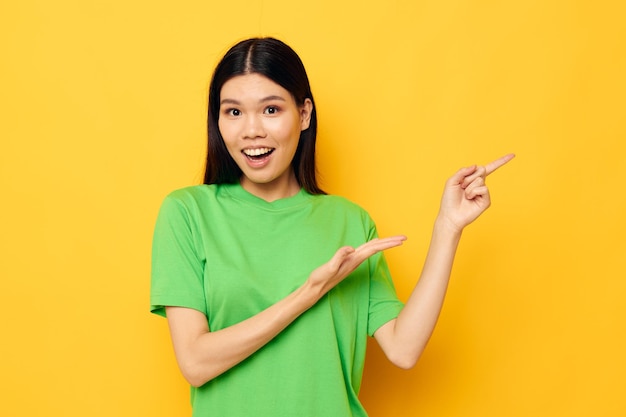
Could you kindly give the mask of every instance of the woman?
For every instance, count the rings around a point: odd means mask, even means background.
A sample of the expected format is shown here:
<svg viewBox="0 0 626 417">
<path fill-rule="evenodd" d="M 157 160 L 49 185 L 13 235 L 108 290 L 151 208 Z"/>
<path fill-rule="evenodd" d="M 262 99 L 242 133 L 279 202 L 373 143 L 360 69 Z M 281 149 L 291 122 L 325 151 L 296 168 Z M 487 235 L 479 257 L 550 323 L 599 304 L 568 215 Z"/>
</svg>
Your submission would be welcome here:
<svg viewBox="0 0 626 417">
<path fill-rule="evenodd" d="M 447 183 L 433 233 L 430 249 L 418 284 L 405 305 L 398 301 L 382 251 L 403 244 L 404 236 L 377 238 L 375 225 L 364 210 L 341 197 L 326 195 L 318 186 L 315 175 L 316 111 L 306 72 L 297 54 L 283 42 L 270 38 L 256 38 L 240 42 L 228 51 L 214 71 L 209 93 L 208 144 L 205 184 L 175 191 L 164 200 L 154 232 L 151 311 L 167 317 L 179 367 L 191 386 L 193 416 L 366 416 L 358 395 L 363 368 L 367 335 L 374 336 L 389 359 L 399 367 L 410 368 L 416 363 L 430 336 L 440 312 L 461 230 L 489 207 L 489 193 L 484 181 L 488 174 L 512 158 L 512 154 L 483 167 L 473 166 L 459 170 Z"/>
</svg>

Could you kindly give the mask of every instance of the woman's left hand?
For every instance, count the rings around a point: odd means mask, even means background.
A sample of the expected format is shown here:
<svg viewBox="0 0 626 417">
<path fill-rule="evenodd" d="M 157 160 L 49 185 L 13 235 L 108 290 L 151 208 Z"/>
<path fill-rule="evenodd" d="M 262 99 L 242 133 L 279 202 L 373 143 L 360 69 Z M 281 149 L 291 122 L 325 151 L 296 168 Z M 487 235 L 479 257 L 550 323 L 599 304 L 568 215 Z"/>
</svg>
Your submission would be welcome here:
<svg viewBox="0 0 626 417">
<path fill-rule="evenodd" d="M 442 198 L 439 216 L 458 232 L 460 233 L 464 227 L 470 224 L 484 212 L 491 204 L 489 190 L 485 182 L 487 176 L 514 158 L 515 154 L 508 154 L 484 166 L 477 166 L 475 165 L 461 169 L 447 181 Z"/>
</svg>

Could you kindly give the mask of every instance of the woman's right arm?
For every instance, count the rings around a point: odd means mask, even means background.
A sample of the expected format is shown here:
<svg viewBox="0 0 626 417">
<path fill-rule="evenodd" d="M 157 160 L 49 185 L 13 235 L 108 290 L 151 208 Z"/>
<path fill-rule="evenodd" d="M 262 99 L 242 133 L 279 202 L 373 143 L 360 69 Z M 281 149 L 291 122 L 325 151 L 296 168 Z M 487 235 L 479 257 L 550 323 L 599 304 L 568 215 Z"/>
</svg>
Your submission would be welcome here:
<svg viewBox="0 0 626 417">
<path fill-rule="evenodd" d="M 286 297 L 259 313 L 237 324 L 214 332 L 210 331 L 206 316 L 197 310 L 180 307 L 166 307 L 167 317 L 177 362 L 185 379 L 193 386 L 200 386 L 236 365 L 258 350 L 280 333 L 299 316 L 313 306 L 318 300 L 358 267 L 367 258 L 383 250 L 398 246 L 406 239 L 403 235 L 388 238 L 372 240 L 355 249 L 351 247 L 340 248 L 330 260 L 313 271 L 304 284 Z"/>
</svg>

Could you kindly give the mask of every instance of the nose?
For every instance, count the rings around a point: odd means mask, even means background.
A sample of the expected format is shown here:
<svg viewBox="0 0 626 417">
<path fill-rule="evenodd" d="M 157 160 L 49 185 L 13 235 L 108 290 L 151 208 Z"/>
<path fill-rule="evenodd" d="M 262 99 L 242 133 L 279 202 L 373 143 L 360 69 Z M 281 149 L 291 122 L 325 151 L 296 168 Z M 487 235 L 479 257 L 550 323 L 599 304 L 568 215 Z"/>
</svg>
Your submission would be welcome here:
<svg viewBox="0 0 626 417">
<path fill-rule="evenodd" d="M 249 139 L 253 139 L 263 137 L 265 137 L 265 130 L 260 116 L 256 115 L 251 115 L 246 118 L 245 126 L 244 131 L 244 138 Z"/>
</svg>

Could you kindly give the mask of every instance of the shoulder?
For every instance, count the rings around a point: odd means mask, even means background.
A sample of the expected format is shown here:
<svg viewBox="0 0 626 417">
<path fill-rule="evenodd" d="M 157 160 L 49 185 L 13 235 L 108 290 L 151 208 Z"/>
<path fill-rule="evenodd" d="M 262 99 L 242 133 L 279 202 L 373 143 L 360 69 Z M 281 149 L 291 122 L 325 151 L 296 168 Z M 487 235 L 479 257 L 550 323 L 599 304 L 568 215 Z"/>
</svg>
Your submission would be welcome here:
<svg viewBox="0 0 626 417">
<path fill-rule="evenodd" d="M 359 205 L 348 199 L 342 196 L 330 194 L 324 194 L 320 195 L 316 195 L 312 196 L 314 200 L 320 204 L 324 204 L 326 205 L 340 207 L 351 210 L 355 210 L 359 211 L 364 210 Z"/>
<path fill-rule="evenodd" d="M 177 218 L 181 219 L 195 217 L 199 211 L 201 207 L 206 206 L 207 202 L 215 198 L 217 191 L 214 185 L 199 185 L 189 186 L 172 191 L 163 198 L 159 212 L 159 217 L 172 219 Z"/>
<path fill-rule="evenodd" d="M 172 191 L 166 195 L 164 201 L 177 201 L 182 203 L 186 203 L 203 199 L 215 194 L 217 190 L 217 187 L 213 185 L 207 185 L 204 184 L 200 185 L 189 186 Z"/>
<path fill-rule="evenodd" d="M 200 206 L 206 205 L 206 203 L 216 199 L 218 194 L 220 193 L 219 185 L 210 185 L 202 184 L 198 185 L 189 186 L 172 191 L 163 198 L 162 206 L 165 207 L 173 206 L 184 207 L 191 210 Z"/>
<path fill-rule="evenodd" d="M 315 204 L 326 209 L 343 213 L 348 216 L 361 218 L 364 221 L 371 221 L 369 213 L 361 206 L 345 197 L 337 195 L 327 194 L 329 195 L 320 195 L 312 196 Z"/>
</svg>

